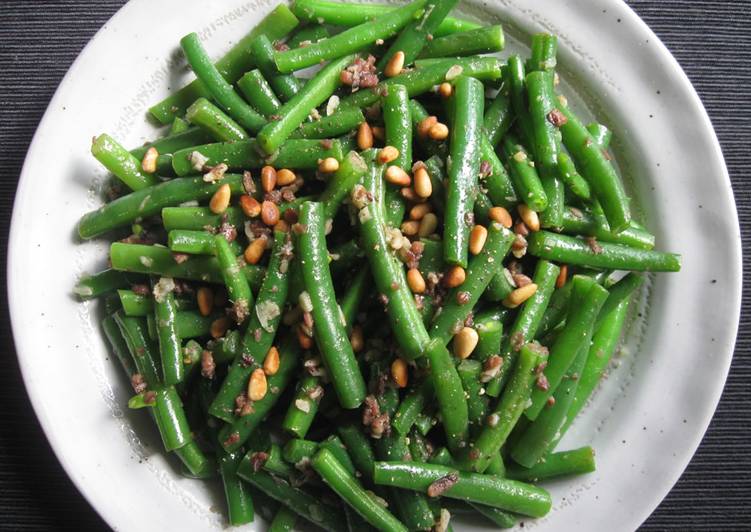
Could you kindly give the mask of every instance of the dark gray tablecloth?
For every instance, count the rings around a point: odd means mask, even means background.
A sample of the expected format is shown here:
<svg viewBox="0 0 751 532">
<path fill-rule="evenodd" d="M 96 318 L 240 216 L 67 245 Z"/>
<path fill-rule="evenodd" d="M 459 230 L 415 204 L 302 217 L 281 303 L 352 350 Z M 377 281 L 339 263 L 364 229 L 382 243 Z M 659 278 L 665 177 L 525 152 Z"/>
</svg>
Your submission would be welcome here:
<svg viewBox="0 0 751 532">
<path fill-rule="evenodd" d="M 751 122 L 749 86 L 751 79 L 751 0 L 630 0 L 630 4 L 668 46 L 691 78 L 708 110 L 719 137 L 732 178 L 744 237 L 744 268 L 748 271 L 749 247 L 748 233 L 751 228 L 751 145 Z M 55 88 L 83 46 L 125 0 L 0 0 L 0 203 L 0 219 L 4 228 L 8 229 L 17 180 L 29 142 Z M 743 315 L 732 369 L 720 406 L 699 450 L 678 484 L 644 525 L 644 530 L 748 530 L 751 526 L 751 513 L 748 499 L 751 494 L 751 451 L 749 428 L 751 424 L 751 331 L 748 326 L 750 300 L 743 295 Z M 31 410 L 18 369 L 7 316 L 6 296 L 1 299 L 0 340 L 3 352 L 0 373 L 0 529 L 14 530 L 103 529 L 105 525 L 67 478 L 53 454 Z M 2 255 L 0 264 L 4 264 L 8 230 L 2 230 Z M 592 0 L 593 8 L 598 8 L 598 0 Z"/>
</svg>

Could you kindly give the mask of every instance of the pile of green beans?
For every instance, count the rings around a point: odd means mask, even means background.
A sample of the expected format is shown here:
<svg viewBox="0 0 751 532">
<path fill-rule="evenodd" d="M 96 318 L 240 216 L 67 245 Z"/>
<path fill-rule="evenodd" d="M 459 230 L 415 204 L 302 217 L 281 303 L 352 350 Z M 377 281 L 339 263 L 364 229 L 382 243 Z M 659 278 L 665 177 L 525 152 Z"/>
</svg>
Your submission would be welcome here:
<svg viewBox="0 0 751 532">
<path fill-rule="evenodd" d="M 76 230 L 81 239 L 110 238 L 109 269 L 82 277 L 72 291 L 82 300 L 102 301 L 104 337 L 134 389 L 127 406 L 149 412 L 167 452 L 179 456 L 186 477 L 222 480 L 228 525 L 250 524 L 258 513 L 277 532 L 312 525 L 331 531 L 451 530 L 451 513 L 474 512 L 490 526 L 510 529 L 520 519 L 546 516 L 554 503 L 541 482 L 595 471 L 594 449 L 560 450 L 558 443 L 594 395 L 629 323 L 629 308 L 647 272 L 679 272 L 681 256 L 656 250 L 656 237 L 633 217 L 629 197 L 609 151 L 612 130 L 579 117 L 557 88 L 558 38 L 547 33 L 532 36 L 530 57 L 498 57 L 506 42 L 501 25 L 482 25 L 450 16 L 458 0 L 413 0 L 406 5 L 354 4 L 325 0 L 295 0 L 290 8 L 279 5 L 214 64 L 193 32 L 179 42 L 196 80 L 150 108 L 152 117 L 171 128 L 165 135 L 130 151 L 106 133 L 94 138 L 91 153 L 112 175 L 108 202 L 82 217 Z"/>
</svg>

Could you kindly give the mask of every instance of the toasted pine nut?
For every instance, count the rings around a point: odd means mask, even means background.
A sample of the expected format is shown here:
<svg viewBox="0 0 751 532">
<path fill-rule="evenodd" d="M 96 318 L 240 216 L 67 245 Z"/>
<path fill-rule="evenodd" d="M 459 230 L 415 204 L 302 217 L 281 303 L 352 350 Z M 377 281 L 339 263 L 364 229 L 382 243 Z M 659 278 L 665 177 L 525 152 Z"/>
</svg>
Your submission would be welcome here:
<svg viewBox="0 0 751 532">
<path fill-rule="evenodd" d="M 383 141 L 385 140 L 385 130 L 383 127 L 379 126 L 374 126 L 371 128 L 373 136 L 376 140 Z"/>
<path fill-rule="evenodd" d="M 248 397 L 251 401 L 258 401 L 264 398 L 268 390 L 268 386 L 266 376 L 263 369 L 257 368 L 252 373 L 248 383 L 247 393 Z"/>
<path fill-rule="evenodd" d="M 493 221 L 499 223 L 506 228 L 511 228 L 513 221 L 511 215 L 506 208 L 498 206 L 496 206 L 489 209 L 488 214 L 489 218 Z"/>
<path fill-rule="evenodd" d="M 264 235 L 252 241 L 247 247 L 244 252 L 244 258 L 247 263 L 255 265 L 261 260 L 265 251 L 267 243 L 267 239 Z"/>
<path fill-rule="evenodd" d="M 357 137 L 357 145 L 360 150 L 366 150 L 372 148 L 373 144 L 373 134 L 372 130 L 370 126 L 367 122 L 363 122 L 358 126 Z"/>
<path fill-rule="evenodd" d="M 227 316 L 223 316 L 213 321 L 210 326 L 210 334 L 214 339 L 218 339 L 224 336 L 229 328 L 230 324 L 230 320 Z"/>
<path fill-rule="evenodd" d="M 422 198 L 427 198 L 431 196 L 432 192 L 432 183 L 427 170 L 424 166 L 420 166 L 415 170 L 413 180 L 414 178 L 414 190 L 417 195 Z"/>
<path fill-rule="evenodd" d="M 339 168 L 339 161 L 331 156 L 320 161 L 318 165 L 318 171 L 322 173 L 331 173 L 336 172 Z"/>
<path fill-rule="evenodd" d="M 408 383 L 408 371 L 406 362 L 401 358 L 396 358 L 391 365 L 391 374 L 394 381 L 399 388 L 405 388 Z"/>
<path fill-rule="evenodd" d="M 274 231 L 276 231 L 285 233 L 289 232 L 290 227 L 288 222 L 282 219 L 280 219 L 274 226 Z"/>
<path fill-rule="evenodd" d="M 156 148 L 152 146 L 148 148 L 142 159 L 141 166 L 142 170 L 146 173 L 151 174 L 155 173 L 157 169 L 157 162 L 159 154 Z"/>
<path fill-rule="evenodd" d="M 483 249 L 487 239 L 488 235 L 488 230 L 484 226 L 480 225 L 475 225 L 472 229 L 470 233 L 469 242 L 469 251 L 474 255 L 478 255 Z"/>
<path fill-rule="evenodd" d="M 411 208 L 409 214 L 410 219 L 415 220 L 420 220 L 427 214 L 432 211 L 432 205 L 429 203 L 419 203 Z"/>
<path fill-rule="evenodd" d="M 407 221 L 402 223 L 400 229 L 403 235 L 414 236 L 418 234 L 420 223 L 416 221 Z"/>
<path fill-rule="evenodd" d="M 536 293 L 538 287 L 536 283 L 532 283 L 516 289 L 507 296 L 503 301 L 503 305 L 509 308 L 516 308 Z"/>
<path fill-rule="evenodd" d="M 454 265 L 447 271 L 443 278 L 444 285 L 449 288 L 453 288 L 459 286 L 464 283 L 466 278 L 466 274 L 465 269 L 458 265 Z"/>
<path fill-rule="evenodd" d="M 396 147 L 392 146 L 386 146 L 379 150 L 377 156 L 377 161 L 382 164 L 386 164 L 392 162 L 399 157 L 399 151 Z"/>
<path fill-rule="evenodd" d="M 364 341 L 362 328 L 358 325 L 354 325 L 351 332 L 350 337 L 350 341 L 353 351 L 357 353 L 361 351 L 364 347 Z"/>
<path fill-rule="evenodd" d="M 280 363 L 280 358 L 278 349 L 273 345 L 268 351 L 264 360 L 263 365 L 263 369 L 265 374 L 269 376 L 275 375 L 279 369 Z"/>
<path fill-rule="evenodd" d="M 242 210 L 245 215 L 250 218 L 254 218 L 260 215 L 261 209 L 261 205 L 256 199 L 248 195 L 244 195 L 240 197 L 239 203 Z"/>
<path fill-rule="evenodd" d="M 479 340 L 479 336 L 476 330 L 470 327 L 464 327 L 453 337 L 453 349 L 454 355 L 461 359 L 465 359 L 469 357 L 476 347 Z"/>
<path fill-rule="evenodd" d="M 209 316 L 213 310 L 214 302 L 214 295 L 212 290 L 208 287 L 200 287 L 197 292 L 196 297 L 199 311 L 202 316 Z"/>
<path fill-rule="evenodd" d="M 418 136 L 423 138 L 428 136 L 430 129 L 439 122 L 436 116 L 431 115 L 420 121 L 417 127 Z"/>
<path fill-rule="evenodd" d="M 400 166 L 392 165 L 386 169 L 385 176 L 386 181 L 393 184 L 403 187 L 410 186 L 411 182 L 410 176 Z"/>
<path fill-rule="evenodd" d="M 428 133 L 429 138 L 433 140 L 439 141 L 444 140 L 449 137 L 449 129 L 445 124 L 438 122 L 431 127 Z"/>
<path fill-rule="evenodd" d="M 421 294 L 425 292 L 426 288 L 426 284 L 424 279 L 418 268 L 410 268 L 407 273 L 407 283 L 411 291 L 416 294 Z"/>
<path fill-rule="evenodd" d="M 312 348 L 313 344 L 313 340 L 306 334 L 301 325 L 297 327 L 297 336 L 299 345 L 303 349 L 308 349 Z"/>
<path fill-rule="evenodd" d="M 231 190 L 229 185 L 225 183 L 218 188 L 210 200 L 209 205 L 211 211 L 216 214 L 221 214 L 225 212 L 229 205 L 231 194 Z"/>
<path fill-rule="evenodd" d="M 402 197 L 407 201 L 416 202 L 420 201 L 421 199 L 415 192 L 412 188 L 408 187 L 403 187 L 400 192 Z"/>
<path fill-rule="evenodd" d="M 277 186 L 285 186 L 290 185 L 296 181 L 297 177 L 294 172 L 286 168 L 282 168 L 276 172 L 276 182 Z"/>
<path fill-rule="evenodd" d="M 448 99 L 453 93 L 453 87 L 449 82 L 444 82 L 439 85 L 438 90 L 439 95 L 444 99 Z"/>
<path fill-rule="evenodd" d="M 527 206 L 526 204 L 520 204 L 517 208 L 520 216 L 525 225 L 532 231 L 535 232 L 540 230 L 540 222 L 538 214 Z"/>
<path fill-rule="evenodd" d="M 418 236 L 423 237 L 427 237 L 433 234 L 436 230 L 438 226 L 438 218 L 434 213 L 430 212 L 425 214 L 421 220 L 418 230 Z"/>
<path fill-rule="evenodd" d="M 266 200 L 262 203 L 261 212 L 261 217 L 263 222 L 268 226 L 274 226 L 279 221 L 280 217 L 280 213 L 278 208 L 276 204 L 270 201 Z"/>
<path fill-rule="evenodd" d="M 405 55 L 402 50 L 395 52 L 386 65 L 384 69 L 384 73 L 386 77 L 393 77 L 399 75 L 403 69 L 405 61 Z"/>
<path fill-rule="evenodd" d="M 277 182 L 277 173 L 276 169 L 271 166 L 267 166 L 262 167 L 260 180 L 262 188 L 265 192 L 269 192 L 273 190 L 276 186 Z"/>
<path fill-rule="evenodd" d="M 567 264 L 560 265 L 560 271 L 555 284 L 556 288 L 562 288 L 566 284 L 568 275 L 568 268 Z"/>
</svg>

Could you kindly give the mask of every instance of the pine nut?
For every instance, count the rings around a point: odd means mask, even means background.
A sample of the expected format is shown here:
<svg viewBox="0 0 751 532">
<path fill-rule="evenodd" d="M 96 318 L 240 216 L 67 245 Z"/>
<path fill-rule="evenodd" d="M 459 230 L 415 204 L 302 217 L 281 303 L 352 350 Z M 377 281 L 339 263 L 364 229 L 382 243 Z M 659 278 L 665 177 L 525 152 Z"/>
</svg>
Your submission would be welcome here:
<svg viewBox="0 0 751 532">
<path fill-rule="evenodd" d="M 273 345 L 268 351 L 264 360 L 263 365 L 263 369 L 265 374 L 269 376 L 275 375 L 278 371 L 280 364 L 280 357 L 278 349 Z"/>
<path fill-rule="evenodd" d="M 313 344 L 313 340 L 307 335 L 301 325 L 297 327 L 297 334 L 298 342 L 301 348 L 305 350 L 312 348 Z"/>
<path fill-rule="evenodd" d="M 408 383 L 408 371 L 406 362 L 400 358 L 396 358 L 391 365 L 391 374 L 394 381 L 399 388 L 405 388 Z"/>
<path fill-rule="evenodd" d="M 444 82 L 439 85 L 438 90 L 439 95 L 443 98 L 447 99 L 452 96 L 453 92 L 453 87 L 449 82 Z"/>
<path fill-rule="evenodd" d="M 399 151 L 396 147 L 392 146 L 386 146 L 379 150 L 377 156 L 377 161 L 382 164 L 387 164 L 392 162 L 399 157 Z"/>
<path fill-rule="evenodd" d="M 362 328 L 358 325 L 354 325 L 351 332 L 350 337 L 350 341 L 353 351 L 356 353 L 360 352 L 364 347 L 364 341 Z"/>
<path fill-rule="evenodd" d="M 413 293 L 417 294 L 421 294 L 425 292 L 426 288 L 426 284 L 424 279 L 418 268 L 410 268 L 407 273 L 407 282 L 410 289 Z"/>
<path fill-rule="evenodd" d="M 372 130 L 372 134 L 375 139 L 380 141 L 384 141 L 385 139 L 385 130 L 383 127 L 379 126 L 374 126 L 370 129 Z"/>
<path fill-rule="evenodd" d="M 214 304 L 214 295 L 212 290 L 208 287 L 200 287 L 198 290 L 196 295 L 199 311 L 202 316 L 209 316 L 213 310 Z"/>
<path fill-rule="evenodd" d="M 410 186 L 411 182 L 411 178 L 400 166 L 392 165 L 386 169 L 385 176 L 386 181 L 393 184 L 403 187 Z"/>
<path fill-rule="evenodd" d="M 566 284 L 568 275 L 568 265 L 564 264 L 560 266 L 560 271 L 555 284 L 556 288 L 562 288 Z"/>
<path fill-rule="evenodd" d="M 297 177 L 295 173 L 291 170 L 284 168 L 276 171 L 276 185 L 280 187 L 283 186 L 287 186 L 292 184 L 296 181 Z"/>
<path fill-rule="evenodd" d="M 255 265 L 260 261 L 264 254 L 267 244 L 267 237 L 262 236 L 252 241 L 247 247 L 244 252 L 244 259 L 249 264 Z"/>
<path fill-rule="evenodd" d="M 403 235 L 414 236 L 418 234 L 420 223 L 416 221 L 407 221 L 402 223 L 400 229 Z"/>
<path fill-rule="evenodd" d="M 210 210 L 216 214 L 221 214 L 225 212 L 229 205 L 231 194 L 231 190 L 229 185 L 225 183 L 219 187 L 213 195 L 209 203 Z"/>
<path fill-rule="evenodd" d="M 476 330 L 470 327 L 464 327 L 453 337 L 453 349 L 454 355 L 461 359 L 465 359 L 469 357 L 476 347 L 479 340 L 479 336 Z"/>
<path fill-rule="evenodd" d="M 399 75 L 402 71 L 404 66 L 405 60 L 405 54 L 402 50 L 395 52 L 386 65 L 384 69 L 384 73 L 386 77 L 393 77 Z"/>
<path fill-rule="evenodd" d="M 144 173 L 152 174 L 157 171 L 157 162 L 159 154 L 156 148 L 152 146 L 148 149 L 144 155 L 141 163 L 141 167 Z"/>
<path fill-rule="evenodd" d="M 339 168 L 339 161 L 331 156 L 320 161 L 318 165 L 318 171 L 322 173 L 331 173 L 336 172 Z"/>
<path fill-rule="evenodd" d="M 430 212 L 423 216 L 420 222 L 418 230 L 418 236 L 423 237 L 427 237 L 433 234 L 436 230 L 438 226 L 438 218 L 434 213 Z"/>
<path fill-rule="evenodd" d="M 421 199 L 415 192 L 412 188 L 408 187 L 403 187 L 400 192 L 402 197 L 406 200 L 412 202 L 417 202 L 421 200 Z"/>
<path fill-rule="evenodd" d="M 489 218 L 493 221 L 499 223 L 504 227 L 508 229 L 512 226 L 513 222 L 512 218 L 508 210 L 503 207 L 496 206 L 489 209 L 488 214 Z"/>
<path fill-rule="evenodd" d="M 418 136 L 422 138 L 428 136 L 429 132 L 432 127 L 438 123 L 437 117 L 431 115 L 419 122 L 417 128 Z"/>
<path fill-rule="evenodd" d="M 248 397 L 251 401 L 258 401 L 262 399 L 266 396 L 268 389 L 267 379 L 263 369 L 257 368 L 252 373 L 248 385 L 247 393 Z"/>
<path fill-rule="evenodd" d="M 534 282 L 525 286 L 516 289 L 507 296 L 503 301 L 503 305 L 509 308 L 515 308 L 522 304 L 536 293 L 538 286 Z"/>
<path fill-rule="evenodd" d="M 475 225 L 472 229 L 470 233 L 469 242 L 469 251 L 474 255 L 478 255 L 483 249 L 487 239 L 488 235 L 488 230 L 484 226 L 480 225 Z"/>
<path fill-rule="evenodd" d="M 421 203 L 414 206 L 410 209 L 409 215 L 410 219 L 415 220 L 420 220 L 427 214 L 432 211 L 432 207 L 430 203 Z"/>
<path fill-rule="evenodd" d="M 289 232 L 290 227 L 288 223 L 285 220 L 281 219 L 274 225 L 274 231 L 286 233 Z"/>
<path fill-rule="evenodd" d="M 357 137 L 357 143 L 358 147 L 361 151 L 366 150 L 372 148 L 373 144 L 373 134 L 372 130 L 370 126 L 367 122 L 363 122 L 358 126 Z"/>
<path fill-rule="evenodd" d="M 540 222 L 538 214 L 527 206 L 526 204 L 519 204 L 517 209 L 521 218 L 524 223 L 531 231 L 535 232 L 540 230 Z"/>
<path fill-rule="evenodd" d="M 278 177 L 276 169 L 271 166 L 266 165 L 262 168 L 261 173 L 260 180 L 262 188 L 265 192 L 269 192 L 273 190 L 276 186 Z"/>
<path fill-rule="evenodd" d="M 443 281 L 445 286 L 449 288 L 453 288 L 459 286 L 464 283 L 466 278 L 466 274 L 465 269 L 458 265 L 453 265 L 455 266 L 450 267 L 444 276 Z"/>
<path fill-rule="evenodd" d="M 254 218 L 260 215 L 261 211 L 261 204 L 254 198 L 248 195 L 244 195 L 240 197 L 239 203 L 242 210 L 245 215 L 250 218 Z"/>
<path fill-rule="evenodd" d="M 268 226 L 274 226 L 279 221 L 280 217 L 280 213 L 277 205 L 270 201 L 266 200 L 262 203 L 261 212 L 261 217 L 263 222 Z"/>
<path fill-rule="evenodd" d="M 224 336 L 229 328 L 230 324 L 229 317 L 223 316 L 211 322 L 210 329 L 210 334 L 214 339 L 218 339 Z"/>
<path fill-rule="evenodd" d="M 419 166 L 414 173 L 414 190 L 417 195 L 422 198 L 429 198 L 432 193 L 432 184 L 427 169 L 423 166 Z"/>
<path fill-rule="evenodd" d="M 445 140 L 449 135 L 449 131 L 448 126 L 442 123 L 438 122 L 431 127 L 428 133 L 429 138 L 433 140 L 440 141 Z"/>
</svg>

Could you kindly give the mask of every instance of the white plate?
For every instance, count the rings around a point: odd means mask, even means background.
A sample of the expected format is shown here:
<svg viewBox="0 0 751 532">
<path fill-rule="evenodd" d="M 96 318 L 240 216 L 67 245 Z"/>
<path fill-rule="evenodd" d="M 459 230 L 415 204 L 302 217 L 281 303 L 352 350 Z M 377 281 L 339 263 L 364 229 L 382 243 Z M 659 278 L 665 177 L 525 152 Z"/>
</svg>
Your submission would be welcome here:
<svg viewBox="0 0 751 532">
<path fill-rule="evenodd" d="M 647 224 L 656 233 L 659 248 L 683 253 L 684 268 L 680 274 L 653 276 L 618 367 L 567 436 L 564 446 L 591 444 L 597 449 L 598 471 L 590 476 L 549 484 L 556 504 L 548 517 L 533 524 L 543 530 L 628 530 L 636 528 L 655 508 L 684 470 L 707 428 L 725 382 L 737 329 L 741 292 L 740 233 L 730 184 L 716 137 L 700 101 L 677 63 L 644 23 L 621 1 L 560 0 L 503 0 L 483 2 L 472 0 L 463 9 L 487 21 L 503 21 L 509 33 L 516 36 L 544 30 L 560 35 L 562 78 L 580 89 L 590 109 L 615 132 L 614 151 Z M 274 6 L 268 0 L 207 2 L 199 0 L 132 0 L 96 35 L 70 69 L 47 110 L 28 153 L 15 202 L 9 250 L 8 283 L 13 328 L 20 364 L 34 408 L 57 456 L 79 489 L 108 523 L 121 530 L 154 529 L 200 530 L 223 527 L 223 501 L 216 485 L 181 478 L 160 451 L 160 443 L 147 417 L 123 409 L 130 392 L 116 364 L 108 358 L 92 304 L 76 302 L 70 291 L 80 274 L 103 267 L 107 248 L 106 242 L 79 243 L 73 233 L 79 216 L 97 206 L 104 173 L 89 154 L 91 136 L 106 131 L 131 146 L 155 135 L 144 119 L 147 106 L 167 93 L 168 86 L 181 86 L 188 75 L 175 53 L 179 37 L 191 31 L 200 31 L 211 53 L 218 55 Z"/>
</svg>

